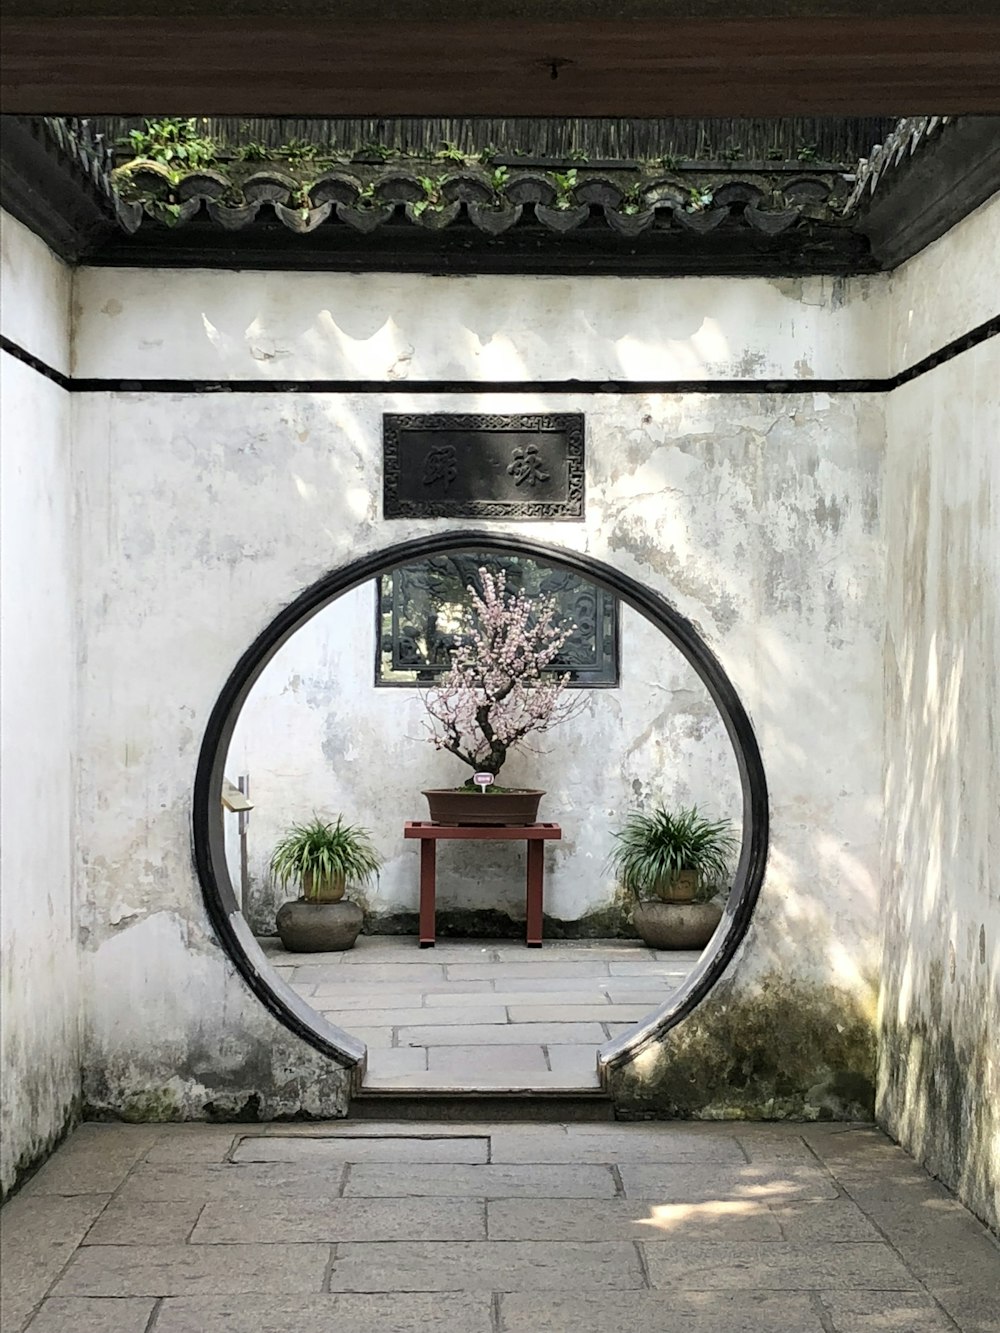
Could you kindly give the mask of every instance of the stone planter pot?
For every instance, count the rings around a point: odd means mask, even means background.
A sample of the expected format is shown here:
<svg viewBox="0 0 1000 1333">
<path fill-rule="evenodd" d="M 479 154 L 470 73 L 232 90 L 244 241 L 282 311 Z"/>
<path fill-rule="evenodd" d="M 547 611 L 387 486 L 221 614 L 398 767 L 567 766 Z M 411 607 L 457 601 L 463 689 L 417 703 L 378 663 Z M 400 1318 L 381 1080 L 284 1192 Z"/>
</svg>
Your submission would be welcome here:
<svg viewBox="0 0 1000 1333">
<path fill-rule="evenodd" d="M 436 824 L 480 826 L 515 826 L 536 823 L 540 799 L 545 793 L 540 790 L 512 790 L 507 792 L 484 794 L 463 789 L 431 789 L 421 793 L 427 798 L 431 822 Z"/>
<path fill-rule="evenodd" d="M 633 924 L 647 946 L 662 950 L 690 950 L 704 948 L 714 933 L 722 917 L 722 908 L 714 903 L 672 903 L 658 901 L 638 903 L 633 910 Z"/>
<path fill-rule="evenodd" d="M 276 924 L 284 949 L 293 952 L 313 952 L 344 951 L 354 946 L 363 922 L 363 912 L 359 905 L 347 899 L 330 903 L 315 903 L 300 899 L 284 903 L 277 912 Z"/>
</svg>

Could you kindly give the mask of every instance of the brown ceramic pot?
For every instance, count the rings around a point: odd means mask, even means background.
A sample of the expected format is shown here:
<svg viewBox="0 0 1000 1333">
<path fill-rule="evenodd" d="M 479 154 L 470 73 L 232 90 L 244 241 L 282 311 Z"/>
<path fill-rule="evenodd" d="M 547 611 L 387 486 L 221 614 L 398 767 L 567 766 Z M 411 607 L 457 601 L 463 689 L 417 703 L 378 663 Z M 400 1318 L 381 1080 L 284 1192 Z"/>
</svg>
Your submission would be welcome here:
<svg viewBox="0 0 1000 1333">
<path fill-rule="evenodd" d="M 428 801 L 430 821 L 436 824 L 480 826 L 507 826 L 528 825 L 536 822 L 540 799 L 545 793 L 540 790 L 512 790 L 505 792 L 484 794 L 466 789 L 432 789 L 423 792 Z"/>
<path fill-rule="evenodd" d="M 633 924 L 647 946 L 662 950 L 687 950 L 702 949 L 711 939 L 722 917 L 722 909 L 716 903 L 674 903 L 655 901 L 637 904 L 633 911 Z"/>
<path fill-rule="evenodd" d="M 345 898 L 336 902 L 318 903 L 300 899 L 283 903 L 276 915 L 276 925 L 285 949 L 294 952 L 322 952 L 347 950 L 354 946 L 363 922 L 363 912 L 359 905 Z"/>
</svg>

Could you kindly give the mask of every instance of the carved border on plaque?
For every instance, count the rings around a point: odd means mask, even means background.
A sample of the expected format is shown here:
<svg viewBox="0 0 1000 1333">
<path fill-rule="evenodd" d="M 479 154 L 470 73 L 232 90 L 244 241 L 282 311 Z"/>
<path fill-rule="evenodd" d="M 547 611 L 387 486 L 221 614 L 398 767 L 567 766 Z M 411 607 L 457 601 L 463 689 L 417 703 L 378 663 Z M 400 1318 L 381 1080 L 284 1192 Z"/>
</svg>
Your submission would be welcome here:
<svg viewBox="0 0 1000 1333">
<path fill-rule="evenodd" d="M 583 520 L 585 504 L 585 418 L 583 413 L 527 414 L 406 414 L 384 413 L 383 421 L 383 517 L 387 519 L 408 518 L 470 518 L 510 520 Z M 415 501 L 401 496 L 400 436 L 408 431 L 430 432 L 436 430 L 446 431 L 563 433 L 566 441 L 567 487 L 566 499 L 560 501 L 498 500 L 454 500 L 431 498 Z"/>
</svg>

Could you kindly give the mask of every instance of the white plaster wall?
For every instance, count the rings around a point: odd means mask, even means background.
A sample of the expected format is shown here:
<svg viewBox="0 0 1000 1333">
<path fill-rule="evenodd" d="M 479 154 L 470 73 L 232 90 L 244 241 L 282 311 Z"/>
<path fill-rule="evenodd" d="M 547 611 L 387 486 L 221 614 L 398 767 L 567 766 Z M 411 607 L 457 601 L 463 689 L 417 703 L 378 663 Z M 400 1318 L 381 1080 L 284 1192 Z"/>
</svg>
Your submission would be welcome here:
<svg viewBox="0 0 1000 1333">
<path fill-rule="evenodd" d="M 0 354 L 0 432 L 2 436 L 0 542 L 0 673 L 2 677 L 2 802 L 0 806 L 0 950 L 3 1006 L 0 1010 L 0 1083 L 4 1089 L 0 1117 L 0 1189 L 8 1191 L 20 1172 L 40 1157 L 77 1113 L 80 1087 L 80 1000 L 75 935 L 73 746 L 76 645 L 71 526 L 73 513 L 68 394 L 5 351 Z M 2 229 L 3 332 L 48 362 L 67 366 L 70 273 L 19 224 L 4 215 Z"/>
<path fill-rule="evenodd" d="M 230 749 L 229 770 L 251 772 L 256 808 L 250 823 L 251 919 L 258 930 L 273 931 L 273 913 L 288 894 L 275 886 L 266 869 L 271 847 L 292 822 L 307 819 L 316 811 L 368 825 L 385 862 L 377 886 L 363 895 L 374 913 L 417 910 L 418 858 L 416 843 L 402 841 L 403 818 L 427 818 L 421 787 L 459 785 L 469 772 L 454 757 L 436 751 L 427 739 L 426 714 L 417 688 L 374 688 L 375 588 L 369 581 L 322 611 L 281 649 L 250 693 Z M 606 868 L 612 833 L 630 806 L 663 800 L 671 805 L 698 803 L 705 812 L 741 823 L 741 797 L 735 759 L 719 715 L 701 682 L 679 653 L 639 614 L 621 607 L 621 688 L 573 692 L 585 709 L 527 750 L 515 751 L 504 766 L 502 782 L 541 787 L 547 792 L 539 816 L 561 821 L 564 839 L 546 849 L 546 912 L 568 921 L 611 905 L 616 887 Z M 496 909 L 516 918 L 524 916 L 523 845 L 486 844 L 439 848 L 438 901 L 441 907 Z"/>
<path fill-rule="evenodd" d="M 74 372 L 81 376 L 218 379 L 469 380 L 574 379 L 623 380 L 881 377 L 887 373 L 882 279 L 784 279 L 690 277 L 677 279 L 448 277 L 414 275 L 266 273 L 236 276 L 225 271 L 81 270 L 76 284 Z"/>
<path fill-rule="evenodd" d="M 835 1022 L 841 993 L 870 1011 L 877 966 L 875 904 L 881 799 L 879 650 L 883 609 L 878 507 L 884 440 L 881 402 L 875 396 L 739 396 L 409 395 L 387 394 L 86 395 L 76 400 L 80 501 L 89 518 L 80 559 L 88 649 L 82 678 L 85 747 L 93 765 L 80 790 L 88 860 L 87 945 L 95 988 L 119 996 L 97 1011 L 88 1064 L 98 1068 L 113 1049 L 112 1072 L 150 1046 L 162 1023 L 159 976 L 189 977 L 175 1023 L 199 1026 L 221 1004 L 232 1005 L 231 1031 L 252 1022 L 211 945 L 190 861 L 188 805 L 196 754 L 210 708 L 239 655 L 282 606 L 331 567 L 441 525 L 380 520 L 380 427 L 382 411 L 585 411 L 588 431 L 587 522 L 508 528 L 589 553 L 658 589 L 697 624 L 728 670 L 754 719 L 772 789 L 774 842 L 769 872 L 755 926 L 733 969 L 739 985 L 751 994 L 765 976 L 785 976 L 813 988 Z M 643 372 L 678 373 L 671 331 L 686 336 L 685 357 L 696 358 L 695 335 L 711 321 L 725 331 L 725 348 L 710 367 L 765 364 L 778 375 L 854 373 L 871 336 L 870 284 L 717 283 L 709 280 L 610 284 L 616 320 L 602 330 L 596 282 L 558 283 L 581 327 L 592 323 L 586 355 L 572 356 L 546 314 L 550 280 L 333 279 L 327 275 L 138 275 L 92 272 L 78 286 L 78 369 L 89 375 L 206 375 L 218 361 L 220 310 L 231 307 L 224 374 L 248 374 L 254 347 L 283 347 L 282 377 L 384 375 L 400 353 L 378 331 L 403 325 L 423 330 L 409 363 L 425 375 L 482 373 L 477 347 L 505 343 L 507 318 L 524 377 L 620 366 L 621 340 L 637 336 L 646 348 Z M 329 308 L 331 290 L 344 298 L 337 327 L 350 326 L 350 341 L 316 342 L 317 313 Z M 149 960 L 149 976 L 133 975 L 125 999 L 118 979 L 122 938 Z M 582 805 L 589 779 L 574 771 L 572 801 Z M 159 915 L 174 924 L 157 932 L 154 956 L 148 920 Z M 783 336 L 772 335 L 774 312 L 788 302 Z M 131 1013 L 124 1038 L 116 1016 L 124 1003 Z M 359 749 L 376 763 L 368 737 Z"/>
<path fill-rule="evenodd" d="M 883 864 L 884 969 L 881 1014 L 879 1113 L 889 1130 L 995 1228 L 1000 1220 L 1000 728 L 996 722 L 1000 668 L 1000 342 L 994 338 L 892 394 L 889 404 L 885 503 L 889 601 L 886 641 L 886 813 Z M 937 293 L 943 321 L 985 318 L 984 289 L 996 312 L 1000 200 L 995 200 L 902 269 L 893 284 L 897 338 L 904 338 L 915 293 Z"/>
<path fill-rule="evenodd" d="M 885 307 L 890 374 L 900 372 L 996 316 L 1000 291 L 1000 217 L 996 195 L 951 230 L 895 272 L 891 278 L 891 293 Z"/>
</svg>

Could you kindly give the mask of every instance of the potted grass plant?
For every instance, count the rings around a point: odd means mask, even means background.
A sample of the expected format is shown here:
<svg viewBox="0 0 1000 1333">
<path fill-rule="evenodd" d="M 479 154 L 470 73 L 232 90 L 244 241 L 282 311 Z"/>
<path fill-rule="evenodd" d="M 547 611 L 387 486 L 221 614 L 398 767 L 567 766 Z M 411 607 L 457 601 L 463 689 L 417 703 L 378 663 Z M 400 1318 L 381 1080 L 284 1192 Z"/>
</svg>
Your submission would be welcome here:
<svg viewBox="0 0 1000 1333">
<path fill-rule="evenodd" d="M 710 900 L 728 878 L 730 861 L 737 845 L 730 820 L 707 820 L 695 806 L 672 811 L 660 805 L 649 811 L 632 810 L 621 828 L 613 833 L 616 841 L 608 861 L 626 891 L 634 897 L 633 923 L 646 944 L 658 949 L 693 949 L 705 946 L 721 920 L 722 908 Z"/>
<path fill-rule="evenodd" d="M 339 814 L 335 821 L 325 821 L 317 816 L 307 823 L 292 825 L 272 851 L 269 870 L 282 889 L 296 883 L 301 886 L 302 897 L 283 903 L 276 916 L 277 929 L 285 949 L 296 952 L 339 951 L 352 948 L 363 922 L 362 908 L 345 896 L 348 883 L 365 884 L 376 874 L 382 862 L 366 829 L 345 822 Z"/>
</svg>

